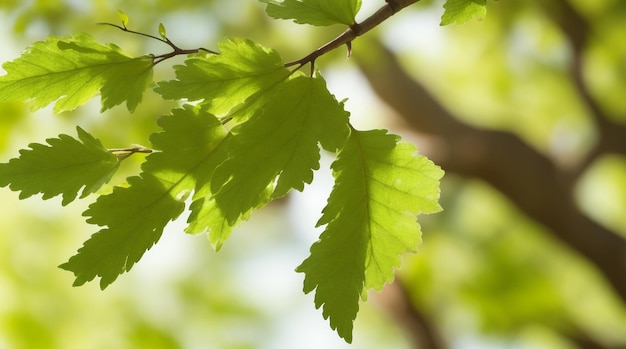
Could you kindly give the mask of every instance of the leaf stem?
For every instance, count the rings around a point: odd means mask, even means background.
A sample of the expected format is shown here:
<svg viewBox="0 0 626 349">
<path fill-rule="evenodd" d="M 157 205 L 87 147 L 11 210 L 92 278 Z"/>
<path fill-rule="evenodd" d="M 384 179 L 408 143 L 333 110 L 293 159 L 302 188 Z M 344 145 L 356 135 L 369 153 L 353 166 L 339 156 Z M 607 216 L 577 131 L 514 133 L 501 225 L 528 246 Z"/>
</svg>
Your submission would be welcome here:
<svg viewBox="0 0 626 349">
<path fill-rule="evenodd" d="M 348 49 L 348 57 L 351 53 L 351 42 L 358 37 L 366 33 L 374 28 L 402 9 L 419 1 L 420 0 L 386 0 L 386 4 L 362 22 L 353 24 L 341 34 L 337 37 L 304 57 L 300 59 L 286 63 L 285 66 L 288 67 L 298 65 L 297 69 L 311 62 L 311 71 L 313 74 L 315 60 L 319 57 L 341 46 L 346 45 Z"/>
<path fill-rule="evenodd" d="M 102 25 L 114 27 L 122 31 L 137 35 L 142 36 L 156 40 L 167 44 L 171 47 L 175 49 L 176 47 L 167 40 L 145 33 L 134 31 L 129 29 L 125 26 L 106 22 L 99 22 L 98 25 Z"/>
</svg>

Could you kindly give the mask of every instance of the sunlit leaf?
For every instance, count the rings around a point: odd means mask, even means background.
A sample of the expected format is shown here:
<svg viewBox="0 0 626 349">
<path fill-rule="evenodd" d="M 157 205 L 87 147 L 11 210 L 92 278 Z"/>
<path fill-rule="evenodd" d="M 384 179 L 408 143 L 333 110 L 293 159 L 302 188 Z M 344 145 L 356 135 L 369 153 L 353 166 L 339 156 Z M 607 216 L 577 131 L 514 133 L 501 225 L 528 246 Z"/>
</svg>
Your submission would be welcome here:
<svg viewBox="0 0 626 349">
<path fill-rule="evenodd" d="M 486 6 L 486 0 L 447 0 L 444 6 L 445 11 L 442 17 L 440 25 L 444 26 L 453 23 L 462 24 L 474 18 L 481 19 L 485 17 L 487 11 Z"/>
<path fill-rule="evenodd" d="M 119 19 L 121 20 L 122 24 L 123 27 L 127 27 L 127 26 L 129 22 L 129 18 L 127 14 L 121 10 L 119 10 L 117 11 Z"/>
<path fill-rule="evenodd" d="M 26 198 L 39 193 L 43 193 L 43 198 L 47 199 L 59 195 L 63 196 L 62 204 L 66 205 L 75 199 L 79 191 L 83 188 L 81 198 L 94 192 L 109 180 L 119 165 L 117 157 L 105 149 L 99 141 L 81 128 L 77 126 L 78 139 L 64 134 L 47 140 L 48 145 L 34 143 L 29 145 L 30 149 L 20 150 L 20 157 L 12 159 L 7 163 L 0 164 L 0 187 L 8 186 L 11 190 L 20 191 L 20 198 Z"/>
<path fill-rule="evenodd" d="M 324 81 L 321 77 L 313 78 L 298 76 L 283 83 L 271 94 L 262 96 L 266 101 L 250 120 L 233 129 L 233 135 L 228 142 L 228 159 L 217 168 L 211 183 L 212 197 L 208 198 L 206 191 L 200 190 L 192 207 L 189 232 L 209 231 L 211 243 L 218 249 L 240 219 L 246 219 L 251 211 L 264 205 L 272 199 L 284 196 L 291 189 L 303 190 L 305 183 L 310 183 L 313 178 L 313 171 L 319 168 L 319 143 L 325 148 L 333 151 L 341 146 L 348 133 L 347 114 L 340 103 L 328 92 Z"/>
<path fill-rule="evenodd" d="M 124 272 L 129 271 L 148 249 L 158 241 L 166 224 L 180 215 L 184 209 L 184 200 L 194 188 L 195 178 L 205 162 L 209 161 L 214 150 L 222 141 L 226 132 L 220 122 L 213 116 L 197 108 L 188 107 L 173 111 L 172 115 L 162 117 L 159 122 L 164 131 L 152 137 L 154 149 L 161 150 L 148 156 L 142 167 L 141 176 L 131 177 L 128 182 L 129 186 L 115 188 L 111 194 L 102 196 L 84 213 L 90 223 L 105 227 L 90 238 L 78 251 L 78 253 L 59 267 L 74 272 L 76 279 L 74 285 L 80 285 L 97 277 L 101 277 L 100 284 L 101 288 L 105 288 Z"/>
<path fill-rule="evenodd" d="M 258 0 L 267 4 L 266 12 L 271 17 L 283 19 L 293 19 L 296 23 L 316 25 L 317 26 L 326 26 L 334 24 L 340 24 L 351 25 L 355 23 L 355 17 L 361 6 L 361 0 L 285 0 L 281 1 L 271 0 Z"/>
<path fill-rule="evenodd" d="M 195 55 L 185 61 L 185 65 L 176 66 L 176 80 L 159 83 L 155 91 L 167 99 L 187 99 L 193 101 L 200 101 L 215 115 L 222 116 L 254 94 L 271 88 L 279 82 L 286 79 L 290 72 L 285 68 L 281 58 L 278 53 L 248 40 L 238 39 L 228 39 L 219 44 L 220 55 Z"/>
<path fill-rule="evenodd" d="M 17 59 L 2 65 L 8 74 L 0 77 L 0 102 L 32 100 L 33 108 L 41 108 L 56 101 L 54 109 L 56 113 L 74 109 L 86 102 L 96 94 L 101 93 L 103 111 L 125 102 L 129 110 L 133 111 L 141 101 L 144 90 L 152 83 L 152 57 L 148 56 L 133 58 L 126 55 L 116 45 L 102 45 L 85 33 L 63 38 L 50 37 L 45 41 L 35 43 Z"/>
<path fill-rule="evenodd" d="M 359 299 L 368 288 L 381 289 L 384 284 L 392 280 L 394 268 L 400 266 L 400 254 L 415 250 L 421 239 L 421 231 L 416 219 L 416 214 L 437 212 L 441 209 L 437 202 L 439 195 L 439 180 L 444 173 L 425 157 L 416 155 L 415 146 L 399 141 L 399 137 L 387 134 L 383 131 L 353 131 L 332 167 L 336 182 L 318 225 L 326 225 L 325 231 L 311 248 L 311 254 L 296 270 L 305 273 L 304 292 L 308 293 L 316 289 L 315 304 L 318 308 L 323 306 L 323 316 L 330 319 L 330 325 L 346 342 L 351 342 L 353 323 L 359 308 Z"/>
</svg>

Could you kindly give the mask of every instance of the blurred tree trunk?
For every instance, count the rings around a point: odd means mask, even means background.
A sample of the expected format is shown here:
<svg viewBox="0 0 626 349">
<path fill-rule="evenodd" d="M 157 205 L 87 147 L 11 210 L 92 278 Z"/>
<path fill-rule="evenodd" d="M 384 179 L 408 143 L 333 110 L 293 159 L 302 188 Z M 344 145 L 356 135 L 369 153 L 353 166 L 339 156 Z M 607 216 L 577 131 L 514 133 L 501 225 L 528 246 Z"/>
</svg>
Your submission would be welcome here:
<svg viewBox="0 0 626 349">
<path fill-rule="evenodd" d="M 415 348 L 424 349 L 446 349 L 447 347 L 436 326 L 428 316 L 420 311 L 419 307 L 415 305 L 408 290 L 400 278 L 396 278 L 392 284 L 386 286 L 382 293 L 376 295 L 376 300 L 385 310 L 400 326 L 407 335 L 407 339 Z"/>
</svg>

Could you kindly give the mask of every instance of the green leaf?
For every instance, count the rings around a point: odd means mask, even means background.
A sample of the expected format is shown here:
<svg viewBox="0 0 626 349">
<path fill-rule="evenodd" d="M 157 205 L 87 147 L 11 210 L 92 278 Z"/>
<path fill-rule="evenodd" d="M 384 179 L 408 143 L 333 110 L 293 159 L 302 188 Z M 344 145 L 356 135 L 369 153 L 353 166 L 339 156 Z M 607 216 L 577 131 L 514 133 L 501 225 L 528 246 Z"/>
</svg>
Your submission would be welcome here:
<svg viewBox="0 0 626 349">
<path fill-rule="evenodd" d="M 37 42 L 17 59 L 3 64 L 7 74 L 0 77 L 0 102 L 33 100 L 33 108 L 38 109 L 56 101 L 54 109 L 56 113 L 74 109 L 83 104 L 99 92 L 101 95 L 103 111 L 125 102 L 129 111 L 133 111 L 140 102 L 144 91 L 152 83 L 152 56 L 133 58 L 126 55 L 115 45 L 102 45 L 86 34 L 80 34 L 65 38 L 49 37 L 43 42 Z"/>
<path fill-rule="evenodd" d="M 99 276 L 101 288 L 105 288 L 124 272 L 129 271 L 149 248 L 158 241 L 166 224 L 180 215 L 184 208 L 184 200 L 194 188 L 196 178 L 206 175 L 207 167 L 215 150 L 224 139 L 226 131 L 217 119 L 199 108 L 187 106 L 159 119 L 159 125 L 163 128 L 163 132 L 152 136 L 153 148 L 161 150 L 148 156 L 142 167 L 142 175 L 129 178 L 128 187 L 117 187 L 111 194 L 102 196 L 84 213 L 90 223 L 105 227 L 90 238 L 78 252 L 60 267 L 73 272 L 76 277 L 74 285 L 80 285 Z"/>
<path fill-rule="evenodd" d="M 444 6 L 445 11 L 442 17 L 440 25 L 444 26 L 453 23 L 462 24 L 474 18 L 482 20 L 486 15 L 487 10 L 486 7 L 486 0 L 447 0 Z"/>
<path fill-rule="evenodd" d="M 284 196 L 291 189 L 303 190 L 305 183 L 310 183 L 313 178 L 313 171 L 319 168 L 319 143 L 326 149 L 334 151 L 341 146 L 348 134 L 348 115 L 341 104 L 328 92 L 325 82 L 321 77 L 311 78 L 300 75 L 283 83 L 275 89 L 273 93 L 264 95 L 265 104 L 246 122 L 232 129 L 233 136 L 227 141 L 228 157 L 216 170 L 211 182 L 212 197 L 207 198 L 207 191 L 199 190 L 191 209 L 189 232 L 201 232 L 208 229 L 210 240 L 217 250 L 229 235 L 233 227 L 242 219 L 246 219 L 251 211 L 264 205 L 272 199 Z"/>
<path fill-rule="evenodd" d="M 273 18 L 286 19 L 293 19 L 296 23 L 320 26 L 326 26 L 334 24 L 344 24 L 349 26 L 355 23 L 355 18 L 361 6 L 361 0 L 285 0 L 281 1 L 271 0 L 258 0 L 267 4 L 266 13 Z"/>
<path fill-rule="evenodd" d="M 95 191 L 108 181 L 118 167 L 117 157 L 103 147 L 100 141 L 79 127 L 77 127 L 78 140 L 62 133 L 58 138 L 47 139 L 47 145 L 33 143 L 29 145 L 30 149 L 20 150 L 20 157 L 12 159 L 7 163 L 0 164 L 0 186 L 4 187 L 8 185 L 11 190 L 20 191 L 20 200 L 38 193 L 43 193 L 43 200 L 59 195 L 63 196 L 62 204 L 66 205 L 75 199 L 79 191 L 83 187 L 81 198 Z"/>
<path fill-rule="evenodd" d="M 153 175 L 144 175 L 140 177 L 132 177 L 128 179 L 129 188 L 116 187 L 111 194 L 101 197 L 83 214 L 90 217 L 87 222 L 107 227 L 92 235 L 69 261 L 58 267 L 73 272 L 76 278 L 73 286 L 78 286 L 92 280 L 97 276 L 101 277 L 100 286 L 103 290 L 122 273 L 130 270 L 149 248 L 158 241 L 166 224 L 177 217 L 184 209 L 183 197 L 177 197 L 170 195 L 169 188 L 163 185 L 163 181 Z"/>
<path fill-rule="evenodd" d="M 201 101 L 208 109 L 212 113 L 218 116 L 222 116 L 254 94 L 270 89 L 278 83 L 286 79 L 291 72 L 285 67 L 279 54 L 249 40 L 239 39 L 228 39 L 219 44 L 220 55 L 195 55 L 185 61 L 185 65 L 176 66 L 176 72 L 177 80 L 159 83 L 155 91 L 167 99 L 187 99 L 191 101 Z"/>
<path fill-rule="evenodd" d="M 163 23 L 160 23 L 158 29 L 158 31 L 160 35 L 164 40 L 167 39 L 167 34 L 165 26 L 164 27 Z"/>
<path fill-rule="evenodd" d="M 390 135 L 381 130 L 367 131 L 354 130 L 332 166 L 336 182 L 318 225 L 326 225 L 325 231 L 311 248 L 311 254 L 296 270 L 305 273 L 304 292 L 308 293 L 316 289 L 315 304 L 317 308 L 323 306 L 323 316 L 330 319 L 330 325 L 346 342 L 351 342 L 353 322 L 359 309 L 359 298 L 363 296 L 368 288 L 381 289 L 384 284 L 392 280 L 394 268 L 400 266 L 400 254 L 415 250 L 421 239 L 421 231 L 416 219 L 416 214 L 437 212 L 441 209 L 437 202 L 439 195 L 439 180 L 444 173 L 425 157 L 416 155 L 416 148 L 409 143 L 399 142 L 399 136 Z"/>
<path fill-rule="evenodd" d="M 117 12 L 120 19 L 124 28 L 126 28 L 129 22 L 129 18 L 127 14 L 121 10 L 118 10 Z"/>
</svg>

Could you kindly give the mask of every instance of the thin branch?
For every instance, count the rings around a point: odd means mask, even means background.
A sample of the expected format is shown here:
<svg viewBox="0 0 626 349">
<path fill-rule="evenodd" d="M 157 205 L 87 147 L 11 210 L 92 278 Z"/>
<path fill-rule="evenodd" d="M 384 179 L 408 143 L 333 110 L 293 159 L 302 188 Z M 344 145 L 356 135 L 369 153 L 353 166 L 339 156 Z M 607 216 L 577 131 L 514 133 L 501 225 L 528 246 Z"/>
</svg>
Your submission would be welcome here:
<svg viewBox="0 0 626 349">
<path fill-rule="evenodd" d="M 141 36 L 149 38 L 163 43 L 169 46 L 173 50 L 170 52 L 165 54 L 157 55 L 153 56 L 153 62 L 155 65 L 163 61 L 178 55 L 185 55 L 197 53 L 203 51 L 212 54 L 218 55 L 220 53 L 205 48 L 191 49 L 182 49 L 173 43 L 168 37 L 162 38 L 152 35 L 128 29 L 126 26 L 113 24 L 111 23 L 102 22 L 96 24 L 110 26 L 118 29 L 124 32 Z"/>
<path fill-rule="evenodd" d="M 377 11 L 361 23 L 356 23 L 352 25 L 339 36 L 302 58 L 285 64 L 286 67 L 297 65 L 299 68 L 309 63 L 312 65 L 312 72 L 314 63 L 317 58 L 331 51 L 344 45 L 348 47 L 349 55 L 351 52 L 351 42 L 358 37 L 366 33 L 379 25 L 393 15 L 404 8 L 419 1 L 420 0 L 385 0 L 388 2 Z"/>
<path fill-rule="evenodd" d="M 314 75 L 314 63 L 317 58 L 341 46 L 346 45 L 348 52 L 348 57 L 350 57 L 352 50 L 351 42 L 358 37 L 368 32 L 402 9 L 419 1 L 420 0 L 385 0 L 386 4 L 373 14 L 361 23 L 355 23 L 349 26 L 349 28 L 340 35 L 331 41 L 302 58 L 297 60 L 286 63 L 285 67 L 297 66 L 296 70 L 311 62 L 311 75 Z M 178 55 L 183 55 L 196 53 L 203 51 L 213 54 L 220 54 L 217 52 L 203 48 L 195 49 L 181 49 L 167 38 L 162 38 L 152 35 L 128 29 L 125 25 L 120 25 L 105 22 L 97 24 L 110 26 L 118 29 L 122 31 L 156 40 L 165 44 L 171 47 L 172 51 L 168 53 L 154 56 L 153 61 L 156 64 Z"/>
<path fill-rule="evenodd" d="M 134 31 L 127 28 L 127 27 L 111 23 L 103 22 L 99 22 L 98 25 L 102 25 L 109 26 L 113 27 L 125 32 L 145 37 L 159 41 L 164 43 L 176 50 L 177 48 L 175 45 L 168 40 L 163 39 L 156 36 L 145 33 Z"/>
<path fill-rule="evenodd" d="M 155 65 L 163 61 L 176 56 L 179 55 L 185 55 L 197 53 L 201 51 L 204 51 L 213 54 L 219 54 L 212 51 L 200 48 L 198 49 L 178 49 L 165 54 L 154 56 L 153 61 Z"/>
<path fill-rule="evenodd" d="M 119 161 L 123 160 L 129 157 L 134 154 L 139 153 L 149 154 L 155 151 L 153 150 L 140 145 L 133 145 L 132 147 L 124 148 L 116 148 L 108 149 L 109 153 L 110 152 L 117 157 Z"/>
</svg>

